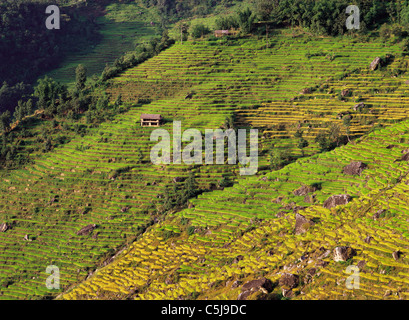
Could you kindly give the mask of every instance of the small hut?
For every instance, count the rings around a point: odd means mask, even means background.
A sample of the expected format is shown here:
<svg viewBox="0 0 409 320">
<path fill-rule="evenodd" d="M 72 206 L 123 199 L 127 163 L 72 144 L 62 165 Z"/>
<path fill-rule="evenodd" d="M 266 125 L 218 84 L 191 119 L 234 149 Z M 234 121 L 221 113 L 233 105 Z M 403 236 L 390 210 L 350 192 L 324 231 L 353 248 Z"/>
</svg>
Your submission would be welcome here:
<svg viewBox="0 0 409 320">
<path fill-rule="evenodd" d="M 163 123 L 163 119 L 161 115 L 159 114 L 142 114 L 141 117 L 141 125 L 142 127 L 147 126 L 152 127 L 150 126 L 158 127 Z"/>
<path fill-rule="evenodd" d="M 231 33 L 230 30 L 215 30 L 215 36 L 218 37 L 228 36 L 232 34 Z"/>
</svg>

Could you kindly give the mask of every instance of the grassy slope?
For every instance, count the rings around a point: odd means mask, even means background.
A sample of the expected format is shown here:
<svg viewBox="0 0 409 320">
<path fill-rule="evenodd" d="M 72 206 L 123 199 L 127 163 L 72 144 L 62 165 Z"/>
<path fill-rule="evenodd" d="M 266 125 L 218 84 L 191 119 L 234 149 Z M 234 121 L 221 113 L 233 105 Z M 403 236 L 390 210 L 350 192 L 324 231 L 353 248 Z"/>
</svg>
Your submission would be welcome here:
<svg viewBox="0 0 409 320">
<path fill-rule="evenodd" d="M 142 129 L 137 125 L 140 113 L 155 112 L 164 114 L 167 120 L 181 119 L 184 127 L 216 128 L 222 125 L 226 117 L 234 113 L 240 114 L 237 125 L 246 126 L 265 117 L 266 112 L 275 113 L 277 104 L 285 108 L 284 119 L 272 115 L 269 121 L 283 123 L 293 119 L 291 98 L 299 96 L 299 91 L 306 86 L 317 86 L 337 73 L 362 68 L 362 88 L 373 87 L 379 89 L 378 81 L 387 79 L 385 92 L 379 90 L 375 97 L 379 103 L 387 103 L 387 108 L 379 108 L 375 118 L 393 114 L 399 119 L 406 117 L 404 108 L 405 98 L 395 99 L 388 87 L 395 87 L 401 97 L 405 90 L 404 79 L 389 77 L 386 72 L 367 73 L 366 69 L 374 55 L 398 51 L 396 47 L 383 47 L 378 43 L 359 43 L 352 45 L 346 40 L 341 44 L 335 39 L 293 38 L 291 34 L 276 35 L 272 50 L 265 51 L 263 40 L 241 40 L 232 45 L 223 42 L 177 45 L 158 56 L 114 79 L 108 92 L 114 100 L 118 93 L 122 93 L 124 99 L 133 105 L 129 111 L 120 115 L 111 123 L 107 123 L 83 137 L 78 136 L 67 145 L 43 156 L 34 155 L 36 163 L 20 170 L 2 174 L 5 183 L 1 186 L 2 221 L 13 224 L 13 229 L 1 234 L 2 298 L 33 298 L 50 294 L 44 286 L 46 265 L 60 264 L 63 290 L 85 279 L 92 270 L 117 250 L 133 242 L 137 234 L 157 218 L 152 202 L 174 176 L 186 176 L 189 170 L 195 170 L 201 187 L 207 188 L 223 176 L 236 174 L 237 166 L 204 166 L 193 169 L 186 166 L 155 167 L 149 164 L 150 129 Z M 217 243 L 229 239 L 231 228 L 244 231 L 250 225 L 246 209 L 232 215 L 239 217 L 228 222 L 221 216 L 192 220 L 201 228 L 227 223 L 227 230 L 222 232 L 212 231 Z M 320 70 L 318 74 L 306 57 L 305 53 L 317 50 L 318 46 L 331 52 L 343 52 L 341 59 L 330 61 L 323 56 L 314 59 Z M 316 111 L 328 121 L 334 121 L 338 111 L 351 108 L 352 101 L 326 106 L 325 101 Z M 76 236 L 76 231 L 90 223 L 97 223 L 96 238 Z M 317 107 L 313 98 L 334 99 L 336 94 L 323 97 L 313 93 L 308 99 L 301 99 L 305 110 Z M 122 174 L 114 181 L 109 179 L 110 171 L 132 165 L 131 170 Z M 171 219 L 166 224 L 168 229 L 181 233 L 183 227 Z M 136 99 L 145 97 L 156 100 L 150 105 L 134 105 Z M 216 257 L 221 252 L 212 243 L 207 246 L 215 255 L 214 262 L 221 259 Z M 269 110 L 257 113 L 258 106 L 252 111 L 246 109 L 264 103 Z M 138 148 L 144 153 L 145 163 L 137 164 Z M 372 127 L 356 123 L 357 132 L 365 132 Z M 292 139 L 286 139 L 295 154 L 299 153 Z M 328 79 L 330 87 L 338 90 L 339 82 Z M 193 100 L 184 100 L 185 94 L 191 91 L 195 92 Z M 262 149 L 267 149 L 272 137 L 268 137 Z M 309 153 L 317 152 L 317 146 L 312 143 Z M 262 155 L 259 162 L 266 165 L 268 158 Z M 376 93 L 367 92 L 367 99 L 374 98 Z M 34 241 L 23 241 L 26 233 Z M 292 135 L 293 129 L 289 128 L 283 134 Z M 135 246 L 144 246 L 145 237 L 142 242 L 136 242 Z M 287 45 L 293 45 L 294 51 L 288 52 Z M 395 69 L 399 59 L 387 71 Z M 114 293 L 119 287 L 112 282 Z M 130 207 L 127 212 L 120 212 L 126 206 Z M 152 232 L 164 233 L 155 227 Z M 170 121 L 164 128 L 171 130 Z M 199 245 L 195 237 L 192 246 Z M 212 210 L 218 206 L 212 202 Z M 185 248 L 182 242 L 180 251 Z M 141 282 L 135 281 L 141 288 Z"/>
<path fill-rule="evenodd" d="M 345 279 L 343 271 L 347 265 L 332 263 L 331 257 L 324 259 L 331 263 L 319 273 L 315 283 L 305 288 L 299 288 L 294 292 L 309 291 L 298 298 L 335 298 L 340 297 L 361 298 L 380 298 L 386 286 L 378 285 L 376 293 L 369 290 L 378 280 L 384 283 L 395 281 L 390 287 L 396 292 L 405 284 L 405 278 L 397 280 L 396 273 L 406 270 L 406 259 L 394 264 L 391 253 L 398 248 L 405 253 L 407 249 L 407 231 L 400 237 L 399 232 L 406 229 L 404 219 L 405 209 L 399 210 L 400 199 L 389 200 L 387 208 L 394 217 L 377 223 L 387 231 L 381 233 L 368 217 L 386 204 L 382 198 L 396 191 L 403 197 L 406 184 L 398 183 L 399 172 L 406 173 L 407 163 L 393 163 L 400 155 L 407 137 L 408 124 L 405 122 L 366 137 L 358 144 L 302 160 L 281 170 L 266 175 L 266 182 L 258 177 L 242 179 L 232 188 L 207 194 L 191 202 L 194 207 L 168 217 L 163 223 L 154 226 L 124 252 L 122 257 L 67 295 L 63 298 L 116 298 L 133 297 L 140 299 L 171 298 L 190 298 L 198 295 L 202 298 L 237 298 L 240 289 L 230 289 L 231 284 L 237 279 L 243 281 L 264 275 L 276 282 L 283 267 L 302 276 L 316 263 L 321 247 L 332 250 L 336 245 L 350 244 L 360 252 L 357 258 L 367 261 L 368 271 L 377 275 L 362 276 L 362 290 L 358 292 L 345 291 L 343 286 L 334 287 L 333 283 Z M 395 84 L 400 83 L 391 95 L 389 89 L 383 92 L 376 79 L 384 78 L 385 74 L 368 73 L 365 67 L 379 45 L 352 43 L 356 51 L 348 47 L 346 43 L 334 41 L 329 49 L 327 42 L 332 40 L 304 39 L 299 42 L 305 48 L 292 51 L 302 61 L 306 51 L 319 48 L 315 41 L 320 41 L 326 51 L 338 53 L 353 67 L 363 68 L 357 74 L 340 81 L 328 80 L 330 87 L 341 88 L 352 85 L 357 92 L 367 89 L 365 101 L 387 102 L 387 106 L 394 110 L 400 119 L 405 118 L 405 112 L 403 98 L 406 88 L 401 78 Z M 132 78 L 143 79 L 140 73 L 147 73 L 147 82 L 158 83 L 156 74 L 160 65 L 167 70 L 180 59 L 185 61 L 185 46 L 171 49 L 153 60 L 155 74 L 144 67 L 128 70 L 116 81 L 121 83 L 117 90 L 132 93 Z M 277 54 L 281 66 L 291 74 L 287 83 L 280 83 L 270 89 L 282 88 L 282 93 L 276 99 L 282 102 L 298 93 L 309 77 L 292 56 L 285 60 Z M 309 207 L 304 213 L 307 217 L 320 219 L 320 223 L 304 236 L 293 236 L 294 221 L 293 210 L 296 206 Z M 331 121 L 337 112 L 326 94 L 317 92 L 303 102 L 304 109 L 317 107 Z M 330 211 L 322 209 L 321 204 L 331 195 L 346 192 L 354 196 L 356 200 L 345 208 Z M 189 82 L 198 85 L 191 88 L 199 92 L 197 104 L 213 106 L 209 99 L 215 95 L 200 88 L 200 72 L 196 73 L 189 59 Z M 322 189 L 316 193 L 317 203 L 310 205 L 301 197 L 294 196 L 292 192 L 303 184 L 321 183 Z M 362 160 L 370 166 L 362 177 L 349 177 L 342 174 L 342 168 L 352 160 Z M 378 236 L 379 247 L 367 246 L 363 243 L 361 234 L 353 231 L 358 218 L 360 228 Z M 237 79 L 238 75 L 234 70 L 235 57 L 232 52 L 238 52 L 234 47 L 219 47 L 230 58 L 231 76 Z M 188 110 L 184 119 L 189 122 L 194 120 L 192 102 L 186 104 L 179 98 L 177 105 Z M 312 258 L 309 266 L 293 264 L 303 254 Z M 286 36 L 276 41 L 294 46 L 299 43 Z M 163 230 L 173 230 L 177 236 L 169 240 L 163 238 Z M 320 74 L 311 71 L 319 80 L 327 79 L 329 73 L 323 68 Z M 397 268 L 384 277 L 377 274 L 391 265 Z M 170 108 L 169 100 L 155 102 L 151 108 L 162 106 Z M 390 243 L 386 250 L 381 244 L 391 237 L 397 240 L 394 244 Z M 337 102 L 341 111 L 350 108 L 350 103 Z M 187 236 L 187 226 L 194 226 L 195 235 Z M 231 263 L 240 254 L 245 259 L 235 265 Z M 201 53 L 209 58 L 201 43 L 197 45 Z M 247 60 L 240 56 L 240 65 L 243 71 Z M 376 113 L 380 118 L 388 116 L 379 108 Z M 266 118 L 260 114 L 251 116 L 255 121 Z M 256 88 L 249 86 L 262 96 L 262 85 Z M 256 60 L 269 64 L 265 55 Z M 368 81 L 378 89 L 376 93 L 371 91 Z M 251 50 L 251 41 L 240 47 Z M 388 78 L 384 83 L 391 86 L 394 78 Z M 286 217 L 277 219 L 276 214 L 281 211 Z M 336 64 L 346 70 L 341 58 Z M 245 101 L 246 94 L 241 91 L 240 101 Z M 179 68 L 177 73 L 179 80 L 184 71 Z M 397 148 L 385 149 L 389 144 L 396 144 Z M 299 74 L 285 65 L 294 65 Z M 315 103 L 319 99 L 327 99 L 323 104 Z M 381 256 L 376 255 L 379 250 L 388 253 Z M 224 90 L 218 90 L 217 95 L 224 95 Z M 168 81 L 174 80 L 171 75 L 166 75 Z M 170 61 L 162 61 L 167 54 Z M 355 85 L 358 77 L 362 85 Z M 327 289 L 319 289 L 326 282 Z M 281 195 L 284 200 L 275 202 Z M 294 79 L 300 79 L 298 86 Z M 294 114 L 288 114 L 286 121 Z M 267 254 L 272 249 L 273 256 Z M 178 49 L 178 55 L 172 53 Z"/>
<path fill-rule="evenodd" d="M 159 36 L 157 29 L 159 18 L 153 8 L 146 8 L 137 3 L 125 4 L 114 3 L 102 8 L 98 7 L 89 13 L 97 16 L 96 20 L 100 29 L 101 41 L 96 45 L 92 47 L 86 48 L 81 52 L 68 56 L 60 67 L 47 74 L 47 75 L 64 84 L 70 84 L 75 81 L 75 70 L 78 64 L 83 64 L 87 69 L 89 78 L 93 75 L 100 75 L 107 64 L 112 64 L 115 59 L 127 52 L 133 51 L 137 44 L 146 42 L 153 37 Z M 152 27 L 151 21 L 155 23 Z"/>
<path fill-rule="evenodd" d="M 105 299 L 109 298 L 162 299 L 188 299 L 194 297 L 201 299 L 237 299 L 241 286 L 235 288 L 231 285 L 237 280 L 241 283 L 264 276 L 272 280 L 275 286 L 270 298 L 280 298 L 281 289 L 277 283 L 283 271 L 300 275 L 301 284 L 293 291 L 296 299 L 382 299 L 384 294 L 389 292 L 388 299 L 407 298 L 408 292 L 409 245 L 407 195 L 409 181 L 407 175 L 409 167 L 407 162 L 395 162 L 401 155 L 409 138 L 409 122 L 405 121 L 364 137 L 357 143 L 320 155 L 302 159 L 279 171 L 270 173 L 262 177 L 253 177 L 242 179 L 234 187 L 207 194 L 192 202 L 194 208 L 184 210 L 171 216 L 161 224 L 154 226 L 137 241 L 130 246 L 114 263 L 98 271 L 92 278 L 65 295 L 64 299 Z M 347 265 L 365 261 L 365 266 L 361 268 L 360 290 L 348 290 L 345 285 Z M 302 235 L 294 235 L 295 215 L 293 209 L 301 206 L 300 212 L 308 218 L 315 219 L 316 224 Z M 358 253 L 349 263 L 333 262 L 332 250 L 339 245 L 352 246 Z M 315 192 L 317 201 L 313 204 L 306 203 L 303 196 L 295 196 L 292 192 L 304 184 L 308 185 L 320 182 L 322 189 Z M 350 193 L 354 199 L 347 205 L 325 210 L 321 205 L 331 194 Z M 364 161 L 368 166 L 361 176 L 353 177 L 342 174 L 342 169 L 352 160 Z M 178 230 L 179 235 L 168 240 L 164 239 L 161 230 Z M 389 214 L 374 221 L 371 216 L 380 209 L 385 209 Z M 393 260 L 392 253 L 398 249 L 402 254 L 398 261 Z M 187 226 L 196 226 L 195 235 L 187 235 Z M 368 244 L 363 241 L 368 235 L 374 239 Z M 328 257 L 319 258 L 328 249 L 331 253 Z M 261 298 L 263 294 L 258 292 L 250 298 Z M 386 147 L 391 144 L 396 145 L 392 149 Z M 234 261 L 241 256 L 242 260 Z"/>
</svg>

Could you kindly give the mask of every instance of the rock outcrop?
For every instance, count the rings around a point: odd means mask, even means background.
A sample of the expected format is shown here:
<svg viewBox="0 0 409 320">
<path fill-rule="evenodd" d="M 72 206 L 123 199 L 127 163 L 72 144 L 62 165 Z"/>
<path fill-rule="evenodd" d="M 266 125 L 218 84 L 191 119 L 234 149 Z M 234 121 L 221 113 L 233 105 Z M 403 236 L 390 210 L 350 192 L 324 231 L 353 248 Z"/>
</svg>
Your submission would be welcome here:
<svg viewBox="0 0 409 320">
<path fill-rule="evenodd" d="M 365 105 L 363 102 L 361 102 L 357 104 L 352 107 L 353 111 L 361 111 L 363 107 L 364 109 Z"/>
<path fill-rule="evenodd" d="M 88 225 L 84 227 L 76 233 L 78 234 L 76 235 L 88 235 L 96 228 L 96 224 L 91 224 L 89 225 Z"/>
<path fill-rule="evenodd" d="M 356 254 L 355 250 L 350 247 L 344 246 L 339 246 L 341 247 L 336 247 L 333 252 L 333 258 L 335 262 L 342 261 L 346 261 L 351 258 Z"/>
<path fill-rule="evenodd" d="M 304 185 L 297 189 L 293 191 L 293 194 L 296 196 L 305 196 L 316 191 L 317 189 L 315 187 L 309 186 Z"/>
<path fill-rule="evenodd" d="M 299 276 L 295 274 L 289 273 L 284 273 L 279 280 L 279 286 L 281 287 L 283 296 L 288 297 L 292 296 L 292 289 L 296 288 L 299 284 Z"/>
<path fill-rule="evenodd" d="M 252 280 L 244 284 L 241 289 L 242 292 L 238 295 L 238 300 L 245 300 L 252 294 L 258 291 L 260 291 L 266 294 L 272 292 L 273 290 L 273 284 L 270 280 L 263 277 L 264 278 L 253 280 Z"/>
<path fill-rule="evenodd" d="M 323 205 L 324 208 L 330 209 L 337 206 L 341 205 L 345 205 L 350 202 L 352 201 L 352 197 L 350 195 L 346 194 L 343 194 L 339 195 L 333 195 L 326 200 Z"/>
<path fill-rule="evenodd" d="M 370 66 L 370 70 L 372 71 L 376 70 L 381 63 L 381 59 L 380 57 L 376 57 L 371 63 Z"/>
<path fill-rule="evenodd" d="M 354 161 L 345 167 L 344 168 L 343 173 L 349 175 L 361 175 L 362 171 L 366 169 L 367 165 L 360 161 Z"/>
<path fill-rule="evenodd" d="M 314 225 L 314 222 L 306 218 L 302 215 L 298 213 L 296 213 L 296 217 L 295 232 L 294 230 L 295 235 L 298 235 L 306 232 L 310 227 Z"/>
<path fill-rule="evenodd" d="M 6 232 L 9 228 L 9 227 L 6 223 L 2 223 L 1 225 L 0 223 L 0 232 Z"/>
</svg>

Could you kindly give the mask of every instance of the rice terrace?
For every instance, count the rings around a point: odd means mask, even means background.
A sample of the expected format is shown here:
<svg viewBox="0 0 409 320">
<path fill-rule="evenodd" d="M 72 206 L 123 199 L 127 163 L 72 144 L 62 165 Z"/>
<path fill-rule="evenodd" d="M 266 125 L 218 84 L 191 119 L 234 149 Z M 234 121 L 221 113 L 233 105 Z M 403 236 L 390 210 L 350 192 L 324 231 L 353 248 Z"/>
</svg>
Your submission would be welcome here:
<svg viewBox="0 0 409 320">
<path fill-rule="evenodd" d="M 231 0 L 215 1 L 193 0 L 0 0 L 0 300 L 235 300 L 238 306 L 205 308 L 209 315 L 245 312 L 243 300 L 409 300 L 409 1 L 352 0 Z M 179 309 L 166 302 L 162 314 L 194 315 L 188 303 Z"/>
</svg>

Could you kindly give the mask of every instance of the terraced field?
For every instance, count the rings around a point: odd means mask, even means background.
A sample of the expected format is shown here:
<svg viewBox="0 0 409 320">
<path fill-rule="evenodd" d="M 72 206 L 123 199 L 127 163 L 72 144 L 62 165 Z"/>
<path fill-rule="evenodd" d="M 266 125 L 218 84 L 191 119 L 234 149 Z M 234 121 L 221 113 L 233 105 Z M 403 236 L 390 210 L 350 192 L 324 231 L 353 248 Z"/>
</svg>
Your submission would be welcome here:
<svg viewBox="0 0 409 320">
<path fill-rule="evenodd" d="M 367 115 L 356 112 L 350 128 L 351 137 L 365 133 L 390 116 L 396 121 L 406 118 L 406 86 L 404 77 L 395 77 L 394 70 L 406 68 L 397 46 L 387 47 L 381 42 L 362 43 L 349 39 L 294 37 L 289 32 L 277 32 L 272 41 L 272 48 L 265 49 L 264 40 L 252 38 L 178 44 L 112 80 L 107 91 L 113 102 L 120 93 L 129 110 L 97 128 L 44 156 L 35 158 L 35 164 L 19 170 L 1 172 L 0 199 L 0 223 L 7 223 L 11 228 L 0 234 L 0 299 L 53 297 L 89 277 L 94 270 L 110 263 L 114 254 L 126 247 L 121 256 L 83 284 L 66 294 L 62 298 L 96 298 L 129 297 L 143 299 L 191 297 L 237 298 L 238 289 L 220 287 L 220 283 L 237 278 L 242 281 L 264 274 L 276 280 L 279 268 L 298 259 L 301 252 L 316 252 L 320 246 L 328 248 L 343 242 L 344 221 L 361 218 L 363 227 L 368 223 L 358 207 L 360 199 L 373 199 L 376 192 L 386 197 L 388 193 L 405 187 L 399 174 L 406 171 L 406 162 L 394 163 L 407 139 L 407 121 L 369 135 L 359 143 L 301 160 L 279 171 L 268 173 L 269 155 L 272 144 L 289 148 L 296 157 L 301 153 L 293 136 L 299 126 L 308 132 L 309 147 L 304 151 L 311 156 L 319 150 L 313 139 L 321 129 L 322 123 L 335 123 L 339 113 L 352 109 L 354 97 L 337 101 L 337 91 L 348 87 L 375 111 Z M 213 129 L 233 125 L 237 128 L 255 127 L 260 130 L 260 175 L 248 178 L 238 177 L 238 165 L 152 165 L 148 156 L 153 143 L 148 140 L 153 129 L 139 127 L 141 113 L 161 113 L 165 119 L 164 129 L 172 132 L 172 120 L 182 120 L 182 128 Z M 185 178 L 193 171 L 202 190 L 213 189 L 224 176 L 239 183 L 233 187 L 202 194 L 198 199 L 190 200 L 190 209 L 162 214 L 163 192 L 179 184 L 174 178 Z M 306 206 L 306 216 L 321 219 L 309 232 L 300 236 L 291 235 L 294 224 L 293 209 Z M 341 212 L 325 211 L 319 206 L 329 195 L 346 191 L 357 198 Z M 316 194 L 316 204 L 312 205 L 291 193 L 303 183 L 320 183 L 321 189 Z M 47 265 L 60 266 L 61 290 L 51 293 L 44 285 Z M 370 165 L 360 178 L 342 176 L 342 167 L 358 157 Z M 397 56 L 384 70 L 368 72 L 372 60 L 389 52 Z M 405 227 L 396 208 L 395 216 L 384 225 L 392 233 Z M 308 94 L 299 94 L 305 88 L 317 89 L 325 84 L 329 93 L 312 91 Z M 96 224 L 95 229 L 88 235 L 77 234 L 83 227 Z M 340 273 L 330 276 L 323 271 L 321 279 L 335 279 Z M 327 270 L 334 272 L 341 270 L 332 263 Z M 375 153 L 371 152 L 375 141 L 379 147 Z M 405 238 L 403 234 L 401 251 L 405 251 Z M 232 264 L 239 254 L 243 259 Z M 325 55 L 310 56 L 319 51 Z M 391 143 L 398 147 L 385 149 Z M 284 217 L 275 218 L 282 210 Z M 271 247 L 275 254 L 265 251 Z"/>
<path fill-rule="evenodd" d="M 193 208 L 176 213 L 162 223 L 154 226 L 131 246 L 112 264 L 100 270 L 90 279 L 63 296 L 64 299 L 104 299 L 108 298 L 161 299 L 237 299 L 241 286 L 232 285 L 263 277 L 270 279 L 275 285 L 274 292 L 278 297 L 281 291 L 277 283 L 283 272 L 299 275 L 301 284 L 293 292 L 293 299 L 390 299 L 407 298 L 409 237 L 407 215 L 408 163 L 398 161 L 407 148 L 409 136 L 409 121 L 372 133 L 357 143 L 324 154 L 302 159 L 278 171 L 259 177 L 255 176 L 240 180 L 234 187 L 206 194 L 192 201 Z M 348 263 L 356 265 L 360 260 L 360 289 L 346 289 L 345 281 L 349 274 L 345 272 Z M 358 252 L 349 263 L 335 262 L 332 258 L 332 250 L 338 246 L 350 246 Z M 331 195 L 345 193 L 352 195 L 353 199 L 349 204 L 329 209 L 323 208 L 322 203 Z M 294 234 L 295 211 L 314 221 L 314 225 L 303 234 Z M 343 174 L 343 168 L 353 160 L 363 162 L 368 165 L 360 176 L 350 176 Z M 303 185 L 320 185 L 320 189 L 315 191 L 315 203 L 307 203 L 305 197 L 293 193 Z M 174 230 L 177 234 L 174 238 L 166 240 L 161 237 L 162 230 Z M 373 214 L 383 209 L 389 213 L 373 220 Z M 193 225 L 196 233 L 188 235 L 186 229 Z M 391 254 L 397 250 L 401 253 L 396 261 Z M 373 237 L 367 244 L 366 237 Z"/>
<path fill-rule="evenodd" d="M 87 68 L 87 73 L 89 77 L 101 74 L 107 64 L 112 64 L 117 58 L 126 53 L 134 51 L 137 44 L 145 43 L 154 37 L 158 36 L 157 24 L 150 23 L 155 17 L 152 12 L 142 6 L 135 4 L 113 4 L 106 7 L 102 15 L 95 19 L 98 26 L 101 39 L 98 44 L 91 48 L 87 48 L 75 54 L 70 54 L 61 65 L 62 66 L 46 74 L 61 83 L 69 85 L 75 82 L 75 70 L 79 63 L 83 65 Z"/>
</svg>

